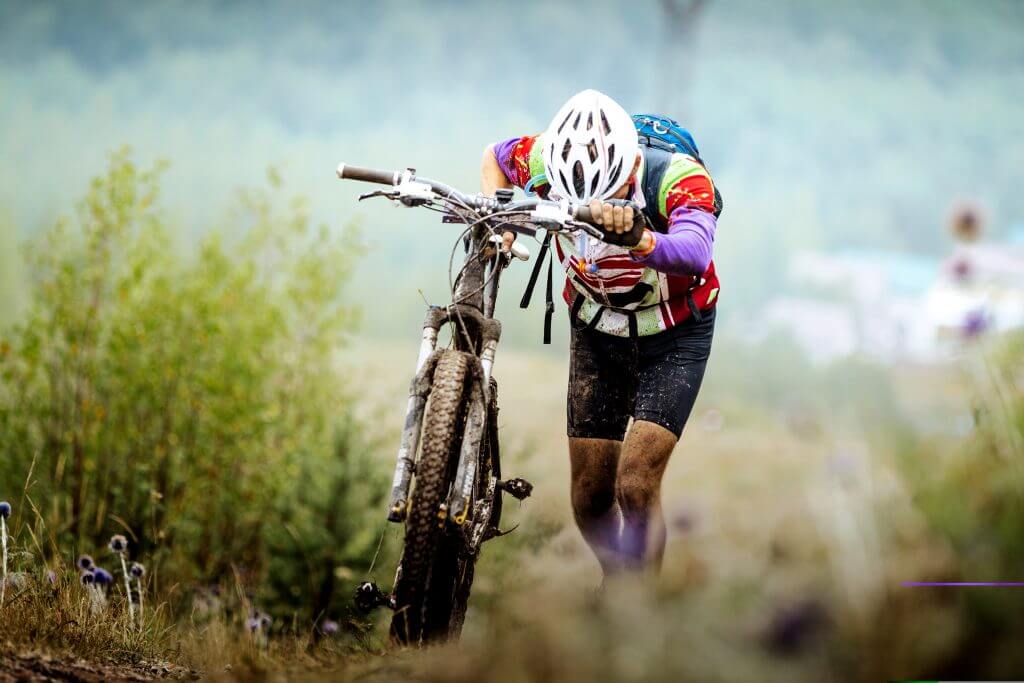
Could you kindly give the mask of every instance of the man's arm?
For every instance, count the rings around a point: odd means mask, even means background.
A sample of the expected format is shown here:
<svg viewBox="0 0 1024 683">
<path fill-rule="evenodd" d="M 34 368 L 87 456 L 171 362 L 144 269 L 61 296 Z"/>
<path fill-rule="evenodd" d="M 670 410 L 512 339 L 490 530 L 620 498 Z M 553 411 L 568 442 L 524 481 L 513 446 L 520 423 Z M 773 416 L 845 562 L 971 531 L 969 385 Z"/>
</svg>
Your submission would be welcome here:
<svg viewBox="0 0 1024 683">
<path fill-rule="evenodd" d="M 649 249 L 645 254 L 641 249 L 633 253 L 633 258 L 658 271 L 678 275 L 700 275 L 707 269 L 711 261 L 713 244 L 716 228 L 716 220 L 713 214 L 700 209 L 680 207 L 673 212 L 667 234 L 652 234 L 653 247 L 642 242 L 640 246 Z"/>
<path fill-rule="evenodd" d="M 481 178 L 480 182 L 481 192 L 488 196 L 493 196 L 496 190 L 500 188 L 511 188 L 513 185 L 506 176 L 504 171 L 499 164 L 494 153 L 494 144 L 488 146 L 484 149 L 481 165 Z"/>
<path fill-rule="evenodd" d="M 710 264 L 717 223 L 714 213 L 714 186 L 705 169 L 688 157 L 677 155 L 667 170 L 660 189 L 658 211 L 668 219 L 667 234 L 650 234 L 653 239 L 642 241 L 639 249 L 632 254 L 633 258 L 658 271 L 679 275 L 701 275 Z"/>
<path fill-rule="evenodd" d="M 511 188 L 513 185 L 498 162 L 494 149 L 494 144 L 487 146 L 483 153 L 481 164 L 481 178 L 480 183 L 481 191 L 484 195 L 493 196 L 496 190 L 500 188 Z M 509 252 L 515 239 L 515 233 L 507 231 L 502 234 L 502 251 Z"/>
</svg>

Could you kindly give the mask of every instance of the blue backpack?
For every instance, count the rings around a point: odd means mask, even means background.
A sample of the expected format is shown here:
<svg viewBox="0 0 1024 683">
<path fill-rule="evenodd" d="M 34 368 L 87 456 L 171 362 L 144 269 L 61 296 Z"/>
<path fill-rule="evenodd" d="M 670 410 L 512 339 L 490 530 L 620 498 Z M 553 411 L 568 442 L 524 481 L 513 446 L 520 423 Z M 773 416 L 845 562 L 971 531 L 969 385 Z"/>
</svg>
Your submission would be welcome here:
<svg viewBox="0 0 1024 683">
<path fill-rule="evenodd" d="M 632 117 L 642 145 L 659 148 L 674 153 L 682 153 L 691 156 L 700 161 L 699 150 L 690 132 L 673 119 L 651 114 L 637 114 Z"/>
<path fill-rule="evenodd" d="M 638 133 L 639 142 L 644 154 L 646 170 L 643 188 L 646 202 L 649 207 L 656 207 L 658 203 L 658 190 L 667 167 L 673 153 L 681 153 L 693 157 L 697 162 L 706 167 L 700 156 L 698 148 L 690 132 L 673 119 L 653 114 L 637 114 L 632 117 Z M 719 217 L 723 207 L 722 198 L 716 186 L 714 194 L 714 216 Z M 665 222 L 653 209 L 649 215 L 656 228 L 663 232 L 666 227 Z"/>
</svg>

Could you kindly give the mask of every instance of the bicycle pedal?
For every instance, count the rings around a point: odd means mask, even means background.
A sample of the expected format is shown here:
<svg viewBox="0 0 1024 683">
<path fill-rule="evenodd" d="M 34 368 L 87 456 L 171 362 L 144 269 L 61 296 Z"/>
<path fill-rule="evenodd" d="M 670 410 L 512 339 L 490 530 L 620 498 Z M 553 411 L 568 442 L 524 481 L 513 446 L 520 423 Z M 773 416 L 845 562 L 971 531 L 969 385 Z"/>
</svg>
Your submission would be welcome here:
<svg viewBox="0 0 1024 683">
<path fill-rule="evenodd" d="M 531 495 L 533 489 L 533 485 L 527 481 L 521 478 L 515 478 L 505 481 L 499 481 L 497 485 L 498 489 L 508 493 L 516 499 L 521 501 L 527 498 Z"/>
<path fill-rule="evenodd" d="M 364 613 L 368 613 L 380 607 L 385 607 L 394 610 L 396 605 L 394 596 L 383 592 L 375 582 L 363 582 L 358 585 L 355 591 L 354 600 L 357 609 Z"/>
</svg>

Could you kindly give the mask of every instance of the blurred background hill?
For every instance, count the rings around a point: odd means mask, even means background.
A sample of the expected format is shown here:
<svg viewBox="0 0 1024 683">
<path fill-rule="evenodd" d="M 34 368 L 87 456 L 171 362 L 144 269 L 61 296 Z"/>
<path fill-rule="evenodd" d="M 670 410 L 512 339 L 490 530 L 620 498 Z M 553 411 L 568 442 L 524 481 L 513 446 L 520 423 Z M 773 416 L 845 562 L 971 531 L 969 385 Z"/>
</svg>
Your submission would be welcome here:
<svg viewBox="0 0 1024 683">
<path fill-rule="evenodd" d="M 277 164 L 292 185 L 310 196 L 313 215 L 336 227 L 354 213 L 364 217 L 371 249 L 358 268 L 369 299 L 390 301 L 385 310 L 367 306 L 366 335 L 413 337 L 418 324 L 421 288 L 435 302 L 445 295 L 444 264 L 453 234 L 427 217 L 353 202 L 360 187 L 335 181 L 332 170 L 340 160 L 387 168 L 409 166 L 467 189 L 474 189 L 480 150 L 492 140 L 538 131 L 568 94 L 588 86 L 604 90 L 635 111 L 667 111 L 692 128 L 727 202 L 715 251 L 724 283 L 723 318 L 746 315 L 789 283 L 781 277 L 792 249 L 870 248 L 936 256 L 950 248 L 943 228 L 952 201 L 966 198 L 985 204 L 993 237 L 1005 236 L 1024 219 L 1017 164 L 1024 155 L 1024 10 L 1018 2 L 817 3 L 804 0 L 708 2 L 678 31 L 659 2 L 630 5 L 602 0 L 589 3 L 541 2 L 483 5 L 448 0 L 437 2 L 194 3 L 184 7 L 167 3 L 0 4 L 0 201 L 22 237 L 36 232 L 70 204 L 112 150 L 129 141 L 141 159 L 171 158 L 165 193 L 180 238 L 187 243 L 230 204 L 232 190 L 259 180 L 268 164 Z M 532 346 L 539 335 L 539 316 L 516 311 L 513 293 L 503 298 L 510 340 Z"/>
</svg>

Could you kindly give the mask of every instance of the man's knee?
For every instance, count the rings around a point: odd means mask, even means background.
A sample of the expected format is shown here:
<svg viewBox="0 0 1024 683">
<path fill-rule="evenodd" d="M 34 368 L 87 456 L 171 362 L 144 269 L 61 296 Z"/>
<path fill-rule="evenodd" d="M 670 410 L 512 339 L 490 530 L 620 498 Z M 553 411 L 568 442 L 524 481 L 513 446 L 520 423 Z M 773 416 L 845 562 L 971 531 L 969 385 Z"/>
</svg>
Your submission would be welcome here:
<svg viewBox="0 0 1024 683">
<path fill-rule="evenodd" d="M 572 469 L 572 503 L 574 512 L 578 519 L 586 519 L 599 517 L 607 512 L 614 504 L 616 470 L 619 454 L 619 442 L 596 439 L 570 439 L 570 450 Z"/>
<path fill-rule="evenodd" d="M 572 485 L 572 504 L 575 515 L 579 519 L 590 519 L 602 516 L 611 509 L 615 501 L 615 483 L 614 476 L 597 478 L 593 477 L 582 476 L 573 478 Z"/>
<path fill-rule="evenodd" d="M 633 469 L 624 469 L 617 478 L 615 489 L 615 499 L 624 514 L 647 511 L 655 497 L 659 481 L 656 473 L 640 471 Z"/>
<path fill-rule="evenodd" d="M 627 437 L 619 463 L 616 480 L 615 498 L 624 513 L 639 512 L 646 511 L 657 497 L 662 476 L 676 442 L 676 437 L 672 432 L 656 424 L 638 421 L 634 425 Z"/>
</svg>

